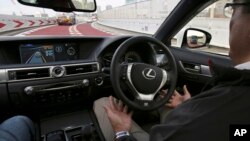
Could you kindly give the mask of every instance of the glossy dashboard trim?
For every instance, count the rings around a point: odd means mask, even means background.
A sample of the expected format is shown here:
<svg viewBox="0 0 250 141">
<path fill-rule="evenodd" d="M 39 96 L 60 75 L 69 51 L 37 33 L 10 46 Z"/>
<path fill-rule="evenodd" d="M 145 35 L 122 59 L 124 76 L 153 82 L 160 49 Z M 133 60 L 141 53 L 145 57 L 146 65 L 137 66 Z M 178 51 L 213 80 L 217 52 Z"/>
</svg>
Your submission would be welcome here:
<svg viewBox="0 0 250 141">
<path fill-rule="evenodd" d="M 24 81 L 39 80 L 47 79 L 56 78 L 51 75 L 51 71 L 50 73 L 49 71 L 50 75 L 49 77 L 35 78 L 28 79 L 16 80 L 9 80 L 8 72 L 10 71 L 23 70 L 39 69 L 43 69 L 46 68 L 50 70 L 58 66 L 65 67 L 71 66 L 86 65 L 97 65 L 97 70 L 95 71 L 84 73 L 80 73 L 76 74 L 66 75 L 66 74 L 61 77 L 62 78 L 67 77 L 80 75 L 87 74 L 91 74 L 100 72 L 100 66 L 98 62 L 93 62 L 89 63 L 81 63 L 71 64 L 59 65 L 51 66 L 35 67 L 19 68 L 4 69 L 0 69 L 0 83 L 13 82 L 20 82 Z"/>
<path fill-rule="evenodd" d="M 7 80 L 7 75 L 6 77 L 7 72 L 6 74 L 6 69 L 0 69 L 0 83 L 8 81 Z"/>
</svg>

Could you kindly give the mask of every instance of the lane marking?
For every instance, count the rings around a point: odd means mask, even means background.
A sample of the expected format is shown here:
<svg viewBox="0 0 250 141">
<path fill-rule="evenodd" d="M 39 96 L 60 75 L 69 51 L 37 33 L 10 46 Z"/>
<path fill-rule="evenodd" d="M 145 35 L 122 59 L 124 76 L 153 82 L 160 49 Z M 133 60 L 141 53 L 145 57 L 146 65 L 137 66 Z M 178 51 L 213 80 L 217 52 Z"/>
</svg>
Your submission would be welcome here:
<svg viewBox="0 0 250 141">
<path fill-rule="evenodd" d="M 69 28 L 69 33 L 72 34 L 73 34 L 72 27 L 71 25 Z"/>
<path fill-rule="evenodd" d="M 80 24 L 75 24 L 77 25 L 73 25 L 69 27 L 69 32 L 71 36 L 85 36 L 80 32 L 78 31 L 77 26 Z"/>
<path fill-rule="evenodd" d="M 24 33 L 20 33 L 14 36 L 25 36 L 37 31 L 40 30 L 51 27 L 56 26 L 58 25 L 48 25 L 50 26 L 46 26 L 37 28 L 23 32 Z M 33 36 L 33 35 L 32 34 L 32 36 Z"/>
<path fill-rule="evenodd" d="M 98 30 L 111 35 L 126 35 L 122 33 L 116 33 L 107 31 L 101 28 L 96 26 L 96 23 L 91 23 L 91 27 L 92 27 Z"/>
</svg>

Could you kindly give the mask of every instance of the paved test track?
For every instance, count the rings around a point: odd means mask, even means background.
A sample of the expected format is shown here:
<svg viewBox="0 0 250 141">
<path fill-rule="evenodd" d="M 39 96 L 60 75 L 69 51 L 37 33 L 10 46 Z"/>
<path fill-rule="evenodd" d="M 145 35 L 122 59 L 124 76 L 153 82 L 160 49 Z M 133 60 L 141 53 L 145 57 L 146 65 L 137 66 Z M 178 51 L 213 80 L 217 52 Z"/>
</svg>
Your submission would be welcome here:
<svg viewBox="0 0 250 141">
<path fill-rule="evenodd" d="M 20 34 L 20 35 L 27 36 L 43 35 L 47 36 L 45 35 L 51 36 L 55 35 L 64 36 L 70 36 L 68 35 L 75 36 L 112 36 L 111 34 L 97 29 L 91 26 L 91 23 L 80 23 L 82 24 L 70 25 L 72 26 L 64 25 L 58 25 L 43 27 L 38 28 L 28 31 L 25 32 Z"/>
</svg>

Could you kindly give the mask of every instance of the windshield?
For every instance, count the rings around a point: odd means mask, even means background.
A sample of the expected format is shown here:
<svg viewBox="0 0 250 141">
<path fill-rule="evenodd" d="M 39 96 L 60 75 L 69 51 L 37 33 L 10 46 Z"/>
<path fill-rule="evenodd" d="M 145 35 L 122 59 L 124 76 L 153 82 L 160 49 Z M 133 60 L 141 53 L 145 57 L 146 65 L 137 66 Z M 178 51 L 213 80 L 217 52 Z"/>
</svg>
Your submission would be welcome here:
<svg viewBox="0 0 250 141">
<path fill-rule="evenodd" d="M 104 36 L 127 35 L 153 35 L 167 16 L 170 14 L 174 7 L 178 4 L 179 0 L 97 0 L 97 11 L 93 13 L 76 12 L 70 13 L 56 12 L 50 9 L 40 8 L 21 5 L 15 0 L 1 0 L 0 11 L 0 36 L 51 36 L 55 35 L 62 36 Z"/>
</svg>

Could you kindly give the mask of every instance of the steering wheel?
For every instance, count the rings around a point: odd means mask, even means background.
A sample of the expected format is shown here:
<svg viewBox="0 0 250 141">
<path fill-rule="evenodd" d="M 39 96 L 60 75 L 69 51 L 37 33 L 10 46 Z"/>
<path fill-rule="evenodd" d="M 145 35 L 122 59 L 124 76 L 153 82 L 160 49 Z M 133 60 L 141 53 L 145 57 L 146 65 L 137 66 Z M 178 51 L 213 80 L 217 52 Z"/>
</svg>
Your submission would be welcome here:
<svg viewBox="0 0 250 141">
<path fill-rule="evenodd" d="M 125 41 L 119 46 L 115 52 L 111 62 L 111 68 L 110 72 L 111 76 L 111 82 L 114 90 L 118 97 L 127 105 L 131 108 L 134 109 L 145 111 L 153 110 L 158 108 L 164 105 L 169 100 L 175 89 L 177 78 L 177 70 L 176 63 L 174 57 L 168 48 L 162 43 L 156 39 L 152 37 L 144 36 L 137 36 L 130 38 Z M 162 68 L 159 67 L 155 64 L 135 63 L 130 63 L 122 62 L 125 53 L 130 46 L 141 44 L 139 43 L 144 43 L 152 44 L 158 47 L 163 51 L 165 56 L 166 56 L 168 61 L 166 67 Z M 167 94 L 163 97 L 160 96 L 160 92 L 163 87 L 167 89 Z"/>
</svg>

